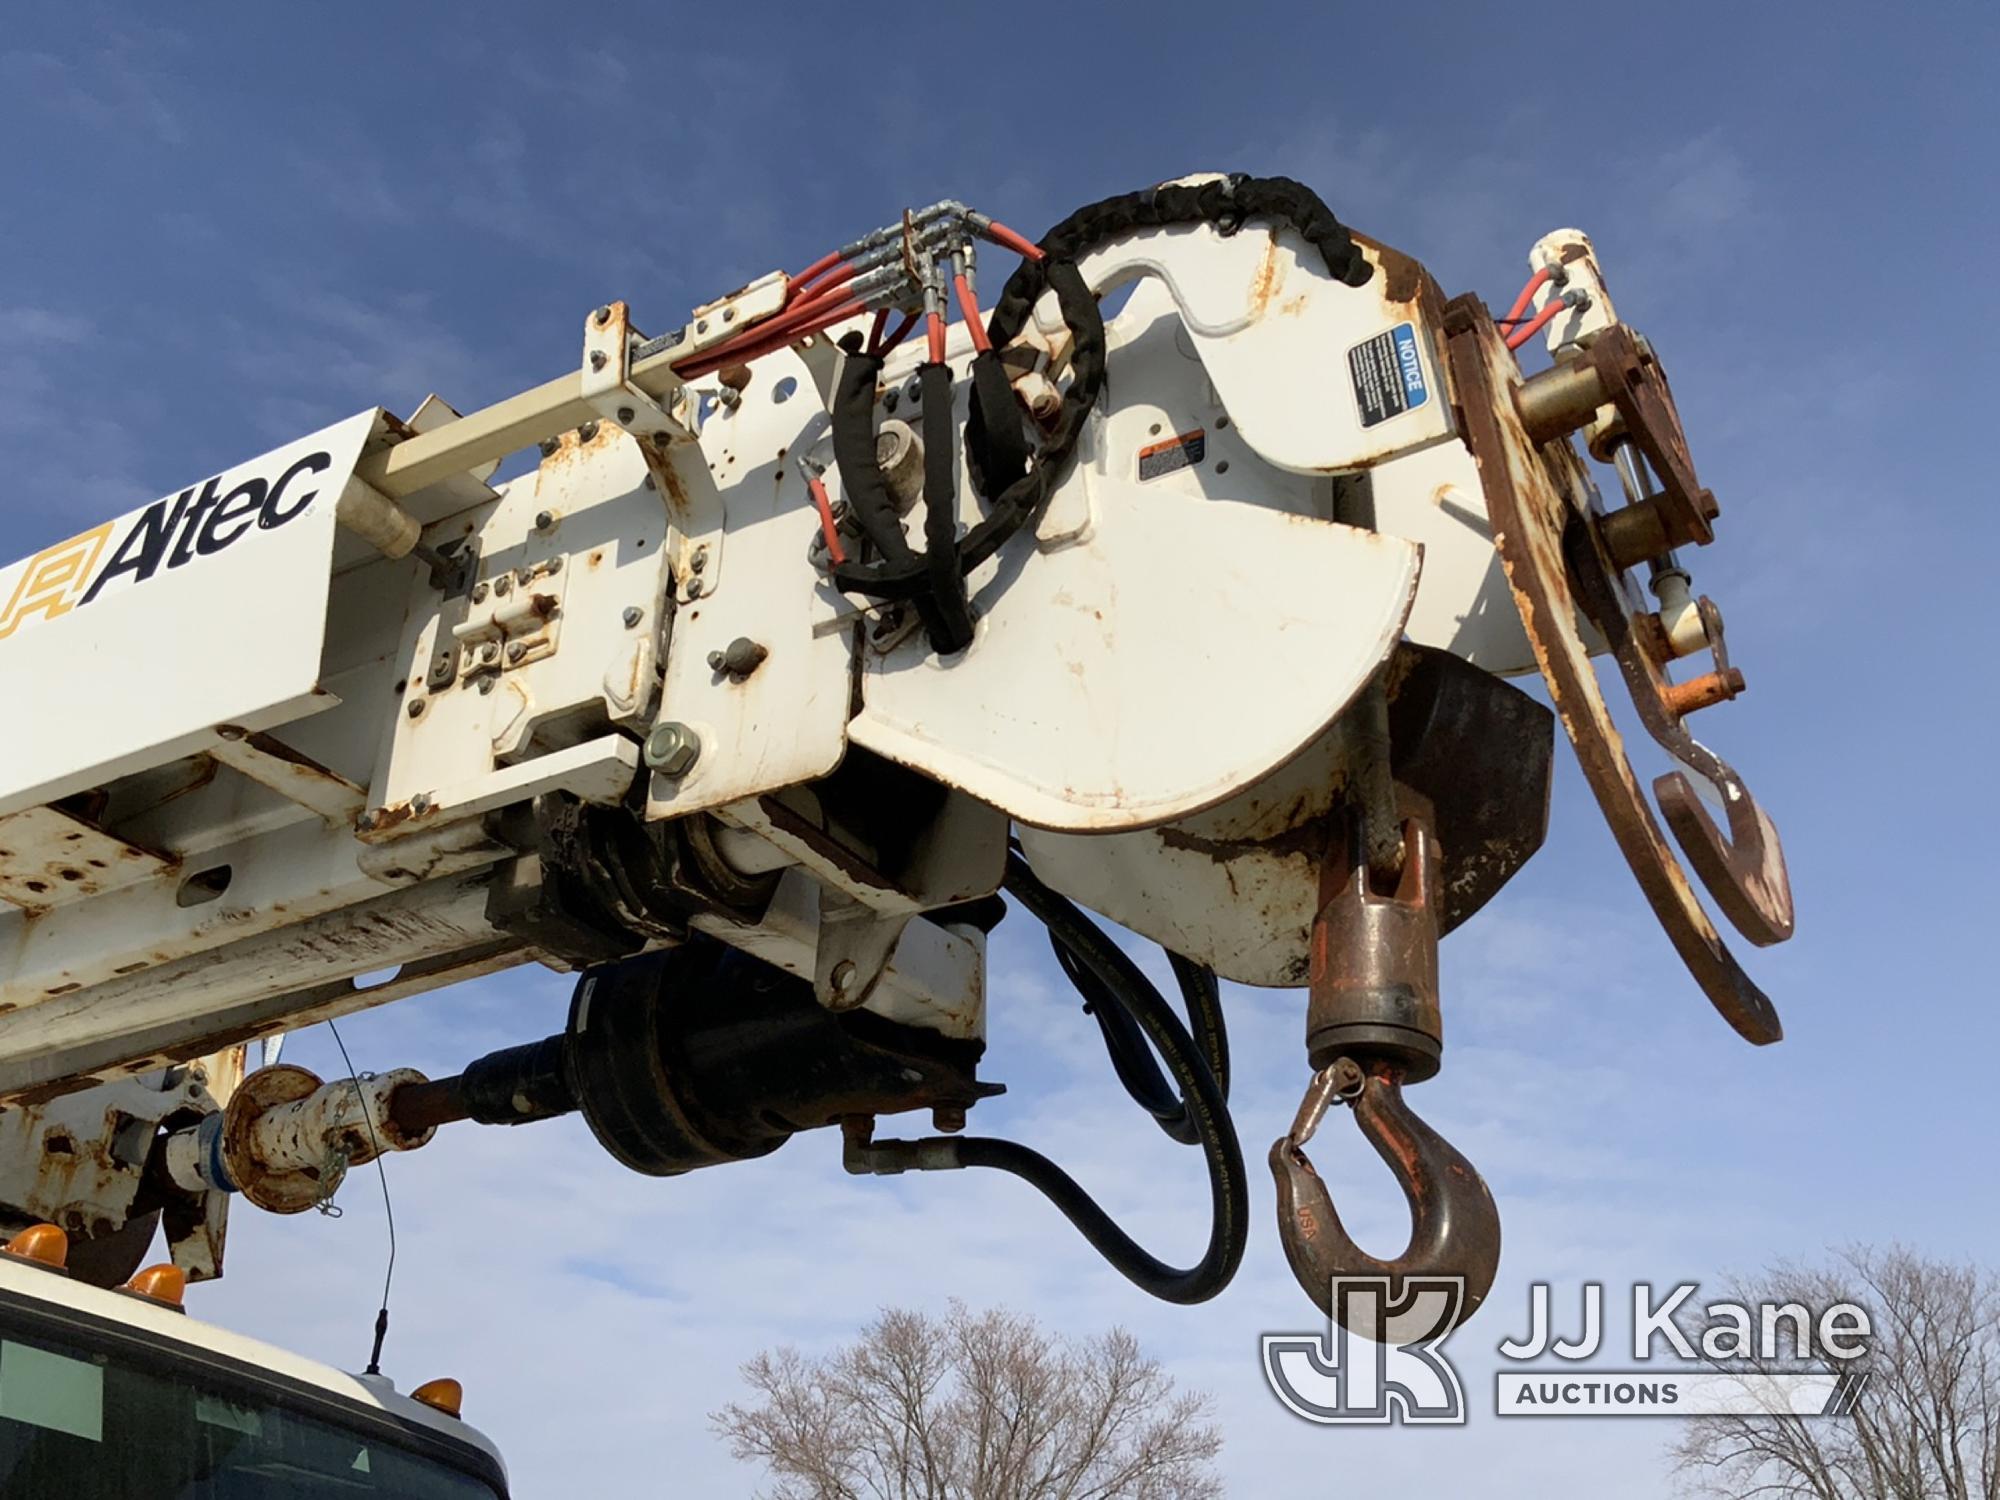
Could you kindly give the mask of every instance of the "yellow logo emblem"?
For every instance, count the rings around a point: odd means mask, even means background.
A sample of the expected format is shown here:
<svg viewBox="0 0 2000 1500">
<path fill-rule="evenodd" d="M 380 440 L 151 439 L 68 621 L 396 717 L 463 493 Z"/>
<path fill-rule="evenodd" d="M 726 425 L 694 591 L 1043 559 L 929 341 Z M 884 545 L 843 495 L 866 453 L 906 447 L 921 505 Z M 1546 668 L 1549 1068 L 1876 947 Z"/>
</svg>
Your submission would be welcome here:
<svg viewBox="0 0 2000 1500">
<path fill-rule="evenodd" d="M 33 615 L 52 620 L 74 607 L 115 525 L 108 521 L 97 528 L 47 548 L 30 559 L 11 597 L 0 611 L 0 640 L 9 636 Z"/>
</svg>

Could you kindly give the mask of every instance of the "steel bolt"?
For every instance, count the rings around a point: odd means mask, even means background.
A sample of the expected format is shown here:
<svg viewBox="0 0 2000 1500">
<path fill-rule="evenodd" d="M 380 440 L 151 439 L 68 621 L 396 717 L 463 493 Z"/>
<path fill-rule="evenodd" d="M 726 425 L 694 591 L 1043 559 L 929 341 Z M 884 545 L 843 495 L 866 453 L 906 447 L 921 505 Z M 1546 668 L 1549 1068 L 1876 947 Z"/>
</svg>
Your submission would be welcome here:
<svg viewBox="0 0 2000 1500">
<path fill-rule="evenodd" d="M 495 679 L 491 676 L 483 676 L 478 679 L 478 690 L 481 695 L 490 694 L 495 684 Z"/>
<path fill-rule="evenodd" d="M 609 305 L 603 305 L 596 310 L 594 316 L 596 324 L 600 327 L 608 325 L 613 311 Z"/>
<path fill-rule="evenodd" d="M 711 670 L 718 672 L 723 671 L 726 660 L 725 653 L 719 649 L 708 652 L 707 663 Z"/>
<path fill-rule="evenodd" d="M 594 371 L 602 370 L 607 362 L 607 354 L 601 350 L 593 350 L 590 355 L 590 364 Z"/>
<path fill-rule="evenodd" d="M 513 584 L 513 578 L 511 573 L 503 573 L 494 580 L 493 590 L 496 595 L 503 596 L 511 592 Z"/>
<path fill-rule="evenodd" d="M 957 1133 L 963 1131 L 967 1124 L 967 1114 L 964 1106 L 950 1105 L 938 1105 L 933 1107 L 932 1116 L 933 1128 L 942 1133 Z"/>
<path fill-rule="evenodd" d="M 737 312 L 733 306 L 723 309 L 722 316 L 723 323 L 729 323 L 734 321 Z"/>
<path fill-rule="evenodd" d="M 587 443 L 595 438 L 599 430 L 599 422 L 593 419 L 584 423 L 577 429 L 580 441 Z"/>
<path fill-rule="evenodd" d="M 694 553 L 690 564 L 692 571 L 698 574 L 704 571 L 707 563 L 708 555 L 708 550 L 705 544 L 697 547 Z"/>
<path fill-rule="evenodd" d="M 554 575 L 562 571 L 563 563 L 563 558 L 558 555 L 549 559 L 544 566 L 544 572 L 548 575 Z"/>
<path fill-rule="evenodd" d="M 480 647 L 480 658 L 482 662 L 492 663 L 498 660 L 499 648 L 498 643 L 488 642 Z"/>
<path fill-rule="evenodd" d="M 540 441 L 538 446 L 541 456 L 545 458 L 553 455 L 560 448 L 560 441 L 556 438 L 547 438 Z"/>
<path fill-rule="evenodd" d="M 517 663 L 525 657 L 527 650 L 526 644 L 516 642 L 509 645 L 507 649 L 507 658 L 510 663 Z"/>
<path fill-rule="evenodd" d="M 690 580 L 686 587 L 687 596 L 691 600 L 697 600 L 702 597 L 705 590 L 704 582 L 698 577 Z"/>
<path fill-rule="evenodd" d="M 629 406 L 624 406 L 617 409 L 617 420 L 622 425 L 628 425 L 634 421 L 636 414 L 635 409 Z"/>
<path fill-rule="evenodd" d="M 702 335 L 707 333 L 709 324 L 705 318 L 696 322 L 695 329 L 697 335 Z"/>
<path fill-rule="evenodd" d="M 220 739 L 233 742 L 240 741 L 245 738 L 246 732 L 241 726 L 230 724 L 217 726 L 216 733 Z"/>
<path fill-rule="evenodd" d="M 407 701 L 406 710 L 408 716 L 414 719 L 422 715 L 425 709 L 425 700 L 419 697 L 412 697 Z"/>
<path fill-rule="evenodd" d="M 433 800 L 429 794 L 420 792 L 413 796 L 411 800 L 411 809 L 414 814 L 421 815 L 431 810 Z"/>
<path fill-rule="evenodd" d="M 670 721 L 655 726 L 646 739 L 644 750 L 644 758 L 649 767 L 669 777 L 682 777 L 691 769 L 699 758 L 701 747 L 699 738 L 695 731 L 685 724 Z"/>
<path fill-rule="evenodd" d="M 536 530 L 545 531 L 551 528 L 555 522 L 555 518 L 552 512 L 547 510 L 537 512 L 534 523 Z"/>
<path fill-rule="evenodd" d="M 472 590 L 472 600 L 475 604 L 484 602 L 489 592 L 488 583 L 480 582 Z"/>
<path fill-rule="evenodd" d="M 622 616 L 623 623 L 627 629 L 637 627 L 645 615 L 643 610 L 637 606 L 629 606 L 624 609 Z"/>
<path fill-rule="evenodd" d="M 357 832 L 366 832 L 372 830 L 376 825 L 378 816 L 372 811 L 364 810 L 354 819 L 354 826 Z"/>
</svg>

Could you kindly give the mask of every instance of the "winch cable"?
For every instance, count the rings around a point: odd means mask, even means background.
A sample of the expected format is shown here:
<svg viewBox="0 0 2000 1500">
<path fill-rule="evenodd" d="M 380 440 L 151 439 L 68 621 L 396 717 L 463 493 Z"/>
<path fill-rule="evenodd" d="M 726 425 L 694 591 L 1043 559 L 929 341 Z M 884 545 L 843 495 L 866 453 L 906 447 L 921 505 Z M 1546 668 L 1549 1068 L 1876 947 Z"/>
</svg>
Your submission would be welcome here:
<svg viewBox="0 0 2000 1500">
<path fill-rule="evenodd" d="M 1248 1234 L 1247 1186 L 1241 1149 L 1229 1112 L 1221 1072 L 1226 1075 L 1227 1053 L 1219 1007 L 1197 997 L 1184 973 L 1181 983 L 1205 1038 L 1207 1057 L 1165 999 L 1109 937 L 1075 905 L 1042 883 L 1018 852 L 1010 851 L 1004 890 L 1046 926 L 1060 950 L 1097 982 L 1086 998 L 1112 1006 L 1151 1044 L 1180 1088 L 1178 1105 L 1190 1143 L 1202 1147 L 1212 1196 L 1211 1229 L 1205 1253 L 1195 1265 L 1179 1269 L 1158 1259 L 1133 1240 L 1066 1171 L 1033 1149 L 1012 1141 L 979 1137 L 952 1137 L 944 1142 L 960 1166 L 992 1168 L 1018 1176 L 1047 1196 L 1112 1266 L 1150 1295 L 1185 1305 L 1210 1299 L 1226 1287 L 1240 1265 Z M 1115 1065 L 1127 1043 L 1122 1040 L 1111 1048 Z"/>
</svg>

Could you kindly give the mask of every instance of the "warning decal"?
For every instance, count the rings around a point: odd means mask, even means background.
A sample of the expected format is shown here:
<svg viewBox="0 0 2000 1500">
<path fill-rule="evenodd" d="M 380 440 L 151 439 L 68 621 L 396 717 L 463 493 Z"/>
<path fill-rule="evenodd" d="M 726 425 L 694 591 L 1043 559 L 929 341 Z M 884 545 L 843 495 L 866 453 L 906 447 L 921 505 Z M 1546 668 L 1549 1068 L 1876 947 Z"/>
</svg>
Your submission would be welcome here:
<svg viewBox="0 0 2000 1500">
<path fill-rule="evenodd" d="M 1349 349 L 1347 359 L 1362 427 L 1367 428 L 1425 404 L 1430 394 L 1413 325 L 1405 322 Z"/>
<path fill-rule="evenodd" d="M 1205 455 L 1205 429 L 1195 429 L 1141 448 L 1138 455 L 1138 478 L 1142 482 L 1199 464 Z"/>
</svg>

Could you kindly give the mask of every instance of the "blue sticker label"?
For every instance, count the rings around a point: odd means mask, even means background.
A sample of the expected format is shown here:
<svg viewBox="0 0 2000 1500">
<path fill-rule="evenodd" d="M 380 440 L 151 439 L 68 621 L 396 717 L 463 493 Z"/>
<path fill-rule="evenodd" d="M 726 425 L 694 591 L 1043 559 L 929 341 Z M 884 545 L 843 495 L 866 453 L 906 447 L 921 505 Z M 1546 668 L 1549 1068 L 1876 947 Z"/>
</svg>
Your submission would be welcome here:
<svg viewBox="0 0 2000 1500">
<path fill-rule="evenodd" d="M 1355 346 L 1347 352 L 1351 379 L 1362 426 L 1366 428 L 1427 403 L 1429 393 L 1422 356 L 1413 324 L 1405 322 Z"/>
</svg>

